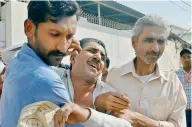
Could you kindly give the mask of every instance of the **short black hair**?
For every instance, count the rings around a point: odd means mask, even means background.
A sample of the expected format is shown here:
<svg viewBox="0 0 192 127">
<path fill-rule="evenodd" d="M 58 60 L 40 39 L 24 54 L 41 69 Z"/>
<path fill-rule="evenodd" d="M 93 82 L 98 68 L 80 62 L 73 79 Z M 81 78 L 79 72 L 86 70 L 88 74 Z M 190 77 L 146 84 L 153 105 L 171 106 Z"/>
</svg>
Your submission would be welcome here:
<svg viewBox="0 0 192 127">
<path fill-rule="evenodd" d="M 64 17 L 69 17 L 75 15 L 77 16 L 77 20 L 79 18 L 80 14 L 80 9 L 78 3 L 75 1 L 69 0 L 65 0 L 57 1 L 51 0 L 41 1 L 31 0 L 28 5 L 28 19 L 30 19 L 37 27 L 39 23 L 44 22 L 51 21 L 55 23 L 56 23 Z"/>
<path fill-rule="evenodd" d="M 84 39 L 80 40 L 80 45 L 82 48 L 86 46 L 88 43 L 93 42 L 94 42 L 100 45 L 104 48 L 105 52 L 105 56 L 107 57 L 107 53 L 105 45 L 102 41 L 94 38 L 82 38 Z"/>
<path fill-rule="evenodd" d="M 110 65 L 110 60 L 108 56 L 106 59 L 106 68 L 108 69 Z"/>
<path fill-rule="evenodd" d="M 182 51 L 180 52 L 180 56 L 181 58 L 184 54 L 188 53 L 186 54 L 191 54 L 191 51 L 188 49 L 182 49 Z"/>
</svg>

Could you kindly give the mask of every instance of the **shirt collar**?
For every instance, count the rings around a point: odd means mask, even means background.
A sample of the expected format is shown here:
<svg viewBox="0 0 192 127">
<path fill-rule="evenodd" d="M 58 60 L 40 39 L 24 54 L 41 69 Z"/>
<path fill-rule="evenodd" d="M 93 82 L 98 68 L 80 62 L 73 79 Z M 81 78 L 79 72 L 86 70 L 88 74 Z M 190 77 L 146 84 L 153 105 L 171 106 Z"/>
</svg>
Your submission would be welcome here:
<svg viewBox="0 0 192 127">
<path fill-rule="evenodd" d="M 129 73 L 135 73 L 135 69 L 134 65 L 135 57 L 132 61 L 126 64 L 121 67 L 122 72 L 121 75 L 122 76 Z"/>
<path fill-rule="evenodd" d="M 20 51 L 22 53 L 30 56 L 38 60 L 43 62 L 44 63 L 41 58 L 37 55 L 35 51 L 31 48 L 29 46 L 27 43 L 24 43 Z M 45 64 L 46 64 L 46 63 L 45 62 Z"/>
<path fill-rule="evenodd" d="M 136 73 L 135 69 L 134 62 L 136 59 L 135 57 L 132 61 L 122 66 L 121 69 L 122 71 L 121 76 L 125 75 L 129 73 L 134 73 L 132 74 Z M 158 64 L 156 64 L 156 68 L 155 73 L 157 77 L 155 78 L 161 77 L 165 80 L 168 81 L 168 80 L 165 75 L 165 72 L 160 68 Z"/>
</svg>

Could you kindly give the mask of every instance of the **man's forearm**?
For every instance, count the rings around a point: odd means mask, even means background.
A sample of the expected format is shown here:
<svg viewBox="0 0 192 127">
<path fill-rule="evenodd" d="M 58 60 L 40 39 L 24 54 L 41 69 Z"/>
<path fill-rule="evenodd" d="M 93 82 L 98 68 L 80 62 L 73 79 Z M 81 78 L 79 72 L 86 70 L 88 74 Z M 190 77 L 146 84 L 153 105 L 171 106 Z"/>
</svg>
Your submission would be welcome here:
<svg viewBox="0 0 192 127">
<path fill-rule="evenodd" d="M 91 110 L 91 115 L 89 119 L 84 123 L 85 127 L 118 127 L 116 126 L 121 127 L 132 127 L 130 123 L 130 122 L 127 121 L 123 119 L 117 118 L 113 116 L 101 113 L 96 111 L 92 109 Z"/>
<path fill-rule="evenodd" d="M 134 115 L 135 119 L 133 120 L 134 124 L 138 127 L 175 127 L 173 124 L 173 123 L 166 121 L 157 121 L 150 118 L 139 113 L 134 113 Z"/>
</svg>

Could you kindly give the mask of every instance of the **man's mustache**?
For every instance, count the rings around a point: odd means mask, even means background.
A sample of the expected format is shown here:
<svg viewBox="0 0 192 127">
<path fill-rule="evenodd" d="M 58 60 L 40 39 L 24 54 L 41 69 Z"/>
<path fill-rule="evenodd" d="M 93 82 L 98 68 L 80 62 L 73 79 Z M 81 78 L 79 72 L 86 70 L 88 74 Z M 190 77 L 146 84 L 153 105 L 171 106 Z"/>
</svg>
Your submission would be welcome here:
<svg viewBox="0 0 192 127">
<path fill-rule="evenodd" d="M 100 60 L 96 58 L 89 58 L 91 59 L 87 60 L 87 63 L 90 63 L 91 62 L 96 64 L 98 70 L 99 69 L 100 69 L 101 66 L 100 63 L 101 60 Z"/>
<path fill-rule="evenodd" d="M 159 56 L 160 54 L 160 52 L 150 51 L 146 52 L 147 55 L 155 55 Z"/>
<path fill-rule="evenodd" d="M 96 58 L 92 58 L 87 61 L 88 62 L 93 62 L 97 64 L 100 63 L 100 60 Z"/>
<path fill-rule="evenodd" d="M 53 51 L 49 52 L 48 56 L 66 56 L 67 54 L 68 53 L 63 53 L 59 51 Z"/>
</svg>

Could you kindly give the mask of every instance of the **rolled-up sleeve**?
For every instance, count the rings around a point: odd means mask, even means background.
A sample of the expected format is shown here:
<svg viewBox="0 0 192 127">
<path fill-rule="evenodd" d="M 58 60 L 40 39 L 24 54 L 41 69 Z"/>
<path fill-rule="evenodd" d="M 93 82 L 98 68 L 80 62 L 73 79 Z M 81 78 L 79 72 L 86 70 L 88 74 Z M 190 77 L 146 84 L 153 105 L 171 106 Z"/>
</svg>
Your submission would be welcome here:
<svg viewBox="0 0 192 127">
<path fill-rule="evenodd" d="M 98 112 L 90 108 L 91 112 L 91 116 L 90 117 L 84 124 L 85 127 L 132 127 L 130 123 L 127 121 L 123 119 L 117 118 L 113 116 Z"/>
</svg>

